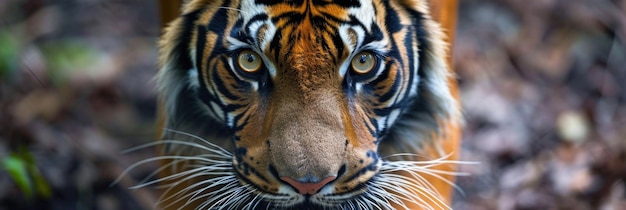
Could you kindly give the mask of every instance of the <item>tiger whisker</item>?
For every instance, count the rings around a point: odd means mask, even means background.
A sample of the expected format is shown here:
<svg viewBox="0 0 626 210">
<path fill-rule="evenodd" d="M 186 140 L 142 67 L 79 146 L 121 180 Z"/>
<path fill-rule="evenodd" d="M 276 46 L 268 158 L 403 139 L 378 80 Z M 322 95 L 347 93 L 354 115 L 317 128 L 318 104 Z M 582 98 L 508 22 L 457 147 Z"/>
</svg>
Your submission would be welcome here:
<svg viewBox="0 0 626 210">
<path fill-rule="evenodd" d="M 372 209 L 393 209 L 393 204 L 400 208 L 409 209 L 407 204 L 412 203 L 426 209 L 451 209 L 451 208 L 436 189 L 423 175 L 428 175 L 441 180 L 445 183 L 453 187 L 460 192 L 463 192 L 455 183 L 444 177 L 444 175 L 457 176 L 463 176 L 470 175 L 467 173 L 437 169 L 433 168 L 447 164 L 456 165 L 478 164 L 475 162 L 447 160 L 453 154 L 448 154 L 436 159 L 430 160 L 410 161 L 406 160 L 396 161 L 384 161 L 376 178 L 371 182 L 367 183 L 368 190 L 358 198 L 354 200 L 359 209 L 365 207 Z M 385 159 L 397 157 L 424 158 L 418 155 L 407 153 L 400 153 L 385 157 Z M 350 201 L 344 208 L 355 208 Z M 400 175 L 398 172 L 406 173 L 408 175 Z M 410 196 L 412 195 L 422 195 L 420 196 Z M 432 203 L 432 207 L 428 202 Z"/>
<path fill-rule="evenodd" d="M 405 186 L 397 183 L 391 183 L 391 181 L 388 183 L 383 183 L 379 184 L 381 190 L 377 191 L 380 193 L 383 193 L 383 195 L 387 195 L 385 197 L 386 200 L 390 200 L 394 203 L 402 206 L 406 208 L 406 204 L 401 200 L 409 201 L 411 203 L 420 203 L 424 201 L 420 197 L 414 198 L 407 195 L 414 194 L 419 194 L 419 190 L 415 188 L 408 188 L 408 189 L 404 187 L 399 188 L 399 186 Z M 391 194 L 389 194 L 389 191 L 393 191 L 398 192 L 396 196 L 391 196 Z"/>
<path fill-rule="evenodd" d="M 386 198 L 383 200 L 382 201 L 379 197 L 375 197 L 375 194 L 369 194 L 369 199 L 363 200 L 363 201 L 362 205 L 366 208 L 370 208 L 383 209 L 382 205 L 390 207 L 390 209 L 392 209 Z"/>
<path fill-rule="evenodd" d="M 211 175 L 218 175 L 222 174 L 231 169 L 232 163 L 224 161 L 222 162 L 208 161 L 206 165 L 197 166 L 199 165 L 186 165 L 182 167 L 184 167 L 193 169 L 202 167 L 205 172 L 211 171 Z M 158 173 L 168 168 L 176 165 L 186 160 L 175 160 L 171 162 L 166 164 L 156 170 L 147 177 L 155 176 L 157 172 Z M 176 174 L 169 175 L 167 179 L 164 177 L 158 180 L 163 181 L 173 180 L 179 177 L 184 176 L 186 171 L 182 171 Z M 203 161 L 197 161 L 202 163 Z"/>
<path fill-rule="evenodd" d="M 379 204 L 384 205 L 385 208 L 392 208 L 391 206 L 391 202 L 392 202 L 399 205 L 404 207 L 405 209 L 408 208 L 400 199 L 404 199 L 398 197 L 392 196 L 383 188 L 375 185 L 369 184 L 372 190 L 372 195 L 369 196 L 376 196 L 376 195 L 384 199 L 384 202 L 379 202 Z M 411 197 L 406 197 L 409 198 Z"/>
<path fill-rule="evenodd" d="M 440 195 L 430 187 L 426 186 L 427 187 L 414 183 L 412 183 L 411 180 L 405 180 L 397 178 L 388 178 L 390 181 L 380 185 L 385 189 L 398 192 L 399 198 L 414 203 L 425 203 L 425 200 L 420 196 L 410 197 L 405 195 L 413 194 L 416 195 L 422 195 L 427 199 L 435 203 L 444 202 L 439 199 Z"/>
<path fill-rule="evenodd" d="M 236 179 L 234 178 L 236 177 L 231 174 L 227 174 L 227 176 L 220 176 L 209 179 L 207 179 L 189 186 L 182 190 L 171 195 L 170 197 L 175 197 L 192 189 L 208 183 L 212 183 L 208 186 L 209 188 L 224 184 L 225 183 L 236 182 L 236 180 L 232 180 L 226 181 L 223 180 L 232 179 Z M 214 173 L 207 173 L 206 172 L 202 173 L 194 174 L 193 176 L 189 176 L 177 182 L 176 184 L 202 176 L 215 175 Z"/>
<path fill-rule="evenodd" d="M 124 154 L 147 148 L 165 144 L 172 144 L 189 146 L 193 148 L 197 148 L 210 152 L 220 155 L 215 157 L 219 157 L 225 157 L 224 158 L 232 156 L 230 153 L 219 150 L 209 148 L 200 144 L 195 143 L 186 141 L 178 140 L 160 140 L 154 142 L 148 143 L 130 148 L 122 151 L 121 153 Z M 209 145 L 212 146 L 218 146 L 216 145 Z"/>
<path fill-rule="evenodd" d="M 393 154 L 382 157 L 382 159 L 387 159 L 397 157 L 405 157 L 405 156 L 409 157 L 426 158 L 426 156 L 412 153 L 395 153 L 397 154 Z"/>
<path fill-rule="evenodd" d="M 447 179 L 442 177 L 441 175 L 464 176 L 468 176 L 468 173 L 449 171 L 431 169 L 429 168 L 433 166 L 420 166 L 414 164 L 420 164 L 410 161 L 402 163 L 392 163 L 386 167 L 390 167 L 386 169 L 383 163 L 383 168 L 381 168 L 381 171 L 392 172 L 396 172 L 401 171 L 409 173 L 413 178 L 423 180 L 427 183 L 422 176 L 417 173 L 427 174 L 432 176 L 443 181 L 453 187 L 457 190 L 462 193 L 462 189 L 457 185 L 451 181 Z"/>
<path fill-rule="evenodd" d="M 368 199 L 360 200 L 359 203 L 359 209 L 367 208 L 386 209 L 393 209 L 390 202 L 388 198 L 396 199 L 394 198 L 396 197 L 383 196 L 388 193 L 386 192 L 376 192 L 377 189 L 378 191 L 378 187 L 372 187 L 373 192 L 367 193 L 364 197 Z"/>
<path fill-rule="evenodd" d="M 205 139 L 193 134 L 181 131 L 179 131 L 167 128 L 164 128 L 164 130 L 170 132 L 179 134 L 187 136 L 197 140 L 199 140 L 204 143 L 213 147 L 215 147 L 222 151 L 224 154 L 228 154 L 228 156 L 232 156 L 232 153 L 222 147 L 211 142 Z"/>
<path fill-rule="evenodd" d="M 179 134 L 188 136 L 201 141 L 211 147 L 214 147 L 218 149 L 213 149 L 199 144 L 185 141 L 177 140 L 162 140 L 141 145 L 122 151 L 122 153 L 128 153 L 143 149 L 150 147 L 166 144 L 184 145 L 193 148 L 199 148 L 210 153 L 202 156 L 200 160 L 198 157 L 176 156 L 164 156 L 146 159 L 138 162 L 128 167 L 122 173 L 118 178 L 111 183 L 111 185 L 117 184 L 126 175 L 135 168 L 139 166 L 150 162 L 164 160 L 168 159 L 175 160 L 170 163 L 158 169 L 149 175 L 140 182 L 143 183 L 148 179 L 154 177 L 157 173 L 166 168 L 177 164 L 182 161 L 193 159 L 200 161 L 203 160 L 207 160 L 201 162 L 220 162 L 208 158 L 216 158 L 231 159 L 232 157 L 231 153 L 219 146 L 209 142 L 197 136 L 183 132 L 170 129 L 164 129 L 170 132 L 179 133 Z"/>
<path fill-rule="evenodd" d="M 185 176 L 186 177 L 190 177 L 186 175 L 192 175 L 195 173 L 200 172 L 207 169 L 199 168 L 194 168 L 196 169 L 192 169 L 184 171 L 161 178 L 151 181 L 142 182 L 142 184 L 136 185 L 129 188 L 132 189 L 136 189 L 156 184 L 171 180 L 176 180 L 177 178 Z"/>
<path fill-rule="evenodd" d="M 244 202 L 248 202 L 248 199 L 252 193 L 252 191 L 248 190 L 243 191 L 246 192 L 243 194 L 239 196 L 246 196 L 246 199 L 234 199 L 238 201 L 232 204 L 235 204 L 231 206 L 230 205 L 229 209 L 235 209 L 237 207 L 241 206 Z"/>
<path fill-rule="evenodd" d="M 462 164 L 477 164 L 477 162 L 464 161 L 452 160 L 447 160 L 454 154 L 452 153 L 448 153 L 450 154 L 443 155 L 440 157 L 435 159 L 427 160 L 414 161 L 412 162 L 417 162 L 421 164 L 427 164 L 445 162 L 443 163 Z M 382 158 L 383 160 L 394 157 L 411 157 L 416 158 L 414 157 L 421 158 L 425 158 L 425 156 L 411 153 L 396 153 L 398 154 L 393 154 Z M 386 161 L 389 162 L 401 162 L 405 160 L 401 160 L 399 161 Z"/>
<path fill-rule="evenodd" d="M 137 186 L 132 188 L 138 188 L 154 184 L 165 181 L 170 180 L 186 175 L 189 171 L 182 171 L 181 173 L 175 174 L 152 181 L 148 182 L 148 178 L 149 179 L 156 176 L 159 172 L 179 163 L 185 160 L 174 160 L 160 167 L 151 173 L 139 183 L 142 183 L 141 186 Z M 194 166 L 190 167 L 195 168 L 203 167 L 202 170 L 212 169 L 210 171 L 225 171 L 230 169 L 231 163 L 226 161 L 207 161 L 203 160 L 198 162 L 210 163 L 210 165 Z M 218 172 L 214 174 L 219 174 Z"/>
<path fill-rule="evenodd" d="M 205 158 L 198 157 L 192 156 L 158 156 L 139 161 L 126 168 L 121 174 L 121 175 L 112 182 L 112 186 L 120 182 L 122 178 L 128 174 L 131 171 L 137 167 L 150 162 L 165 160 L 188 160 L 186 161 L 193 160 L 204 160 Z"/>
<path fill-rule="evenodd" d="M 209 192 L 206 195 L 218 194 L 222 191 L 232 188 L 238 187 L 238 184 L 235 176 L 229 176 L 228 178 L 224 178 L 219 181 L 207 180 L 203 181 L 197 185 L 193 186 L 193 189 L 194 188 L 198 186 L 203 185 L 207 183 L 211 183 L 210 185 L 206 186 L 195 191 L 194 191 L 193 195 L 189 198 L 188 202 L 192 202 L 200 198 L 205 197 L 204 195 L 202 196 L 198 196 L 198 193 L 199 194 L 207 190 L 207 189 L 211 189 L 215 187 L 220 186 L 221 188 L 217 190 Z M 191 186 L 185 189 L 186 192 L 192 188 Z"/>
<path fill-rule="evenodd" d="M 233 184 L 237 182 L 235 176 L 227 176 L 223 177 L 216 177 L 211 179 L 205 180 L 190 186 L 188 186 L 182 190 L 171 195 L 163 201 L 167 201 L 171 199 L 178 198 L 169 205 L 174 204 L 187 199 L 186 205 L 188 205 L 194 201 L 198 197 L 202 198 L 203 197 L 210 196 L 214 194 L 217 194 L 227 189 Z M 198 194 L 203 192 L 207 189 L 213 188 L 220 185 L 225 185 L 219 189 L 214 191 L 208 192 L 206 196 L 197 196 Z M 208 186 L 192 191 L 191 190 L 197 187 L 201 186 L 206 184 L 210 184 Z M 184 193 L 188 194 L 182 195 Z M 205 175 L 201 174 L 200 176 Z"/>
<path fill-rule="evenodd" d="M 257 209 L 259 202 L 257 199 L 261 199 L 259 198 L 261 197 L 257 190 L 251 189 L 251 193 L 252 191 L 255 195 L 249 203 L 244 206 L 243 205 L 243 209 Z"/>
<path fill-rule="evenodd" d="M 183 135 L 199 141 L 199 143 L 174 139 L 170 140 L 162 140 L 141 145 L 121 151 L 124 153 L 128 153 L 147 148 L 167 144 L 184 146 L 190 148 L 196 148 L 205 152 L 204 154 L 189 156 L 176 154 L 172 155 L 152 157 L 137 162 L 126 168 L 117 179 L 113 181 L 112 185 L 119 183 L 122 178 L 138 167 L 152 162 L 161 161 L 168 161 L 155 170 L 143 179 L 139 184 L 130 187 L 130 189 L 136 189 L 148 186 L 160 184 L 159 188 L 167 188 L 155 206 L 166 208 L 185 200 L 187 201 L 183 206 L 187 206 L 200 199 L 206 197 L 214 196 L 213 202 L 229 192 L 237 192 L 242 195 L 241 188 L 234 173 L 232 171 L 232 154 L 225 149 L 198 136 L 184 132 L 165 128 L 165 131 Z M 176 187 L 182 183 L 202 176 L 216 176 L 216 177 L 193 184 L 177 192 L 170 194 Z M 182 165 L 183 169 L 176 173 L 154 180 L 148 181 L 159 173 L 170 168 L 177 172 L 179 165 L 184 162 L 190 162 Z M 226 202 L 227 204 L 233 202 L 221 200 L 217 204 Z M 161 206 L 161 204 L 168 202 L 167 206 Z M 220 186 L 217 190 L 208 190 Z M 178 149 L 178 154 L 182 151 Z M 201 186 L 203 188 L 195 189 Z"/>
<path fill-rule="evenodd" d="M 425 207 L 427 205 L 424 199 L 425 198 L 441 208 L 449 208 L 441 198 L 441 196 L 435 189 L 432 185 L 427 182 L 423 181 L 417 181 L 417 179 L 411 179 L 407 177 L 394 174 L 386 174 L 381 176 L 383 181 L 375 183 L 388 192 L 397 192 L 396 194 L 397 198 Z M 423 195 L 421 196 L 406 196 L 411 194 L 418 195 Z M 397 204 L 401 204 L 404 202 L 400 202 Z M 442 203 L 445 206 L 441 206 Z"/>
<path fill-rule="evenodd" d="M 387 180 L 395 184 L 400 183 L 404 183 L 402 184 L 407 186 L 411 186 L 415 187 L 411 189 L 425 189 L 423 190 L 437 192 L 433 190 L 434 186 L 428 182 L 425 178 L 418 175 L 410 174 L 415 178 L 412 180 L 408 180 L 403 176 L 402 176 L 395 174 L 387 174 L 385 178 L 385 180 Z M 414 191 L 412 192 L 416 192 L 418 191 Z"/>
<path fill-rule="evenodd" d="M 220 207 L 220 210 L 223 206 L 227 206 L 229 203 L 233 202 L 233 197 L 239 197 L 241 192 L 245 190 L 245 187 L 237 186 L 235 186 L 220 194 L 211 198 L 203 203 L 200 208 L 206 207 L 210 204 L 212 204 L 211 206 L 206 209 L 214 209 L 214 207 Z M 199 198 L 206 197 L 204 195 Z M 242 198 L 238 198 L 240 199 L 244 199 L 243 196 Z"/>
<path fill-rule="evenodd" d="M 406 195 L 404 194 L 410 193 L 416 195 L 421 195 L 423 196 L 410 197 L 406 196 L 398 197 L 404 200 L 406 200 L 410 202 L 419 204 L 423 206 L 428 206 L 423 198 L 425 198 L 430 201 L 431 201 L 441 208 L 443 207 L 439 204 L 445 202 L 441 199 L 441 195 L 431 185 L 427 186 L 422 186 L 415 184 L 413 184 L 409 181 L 400 181 L 397 179 L 392 181 L 397 184 L 392 184 L 384 185 L 384 188 L 395 191 L 400 192 L 399 194 Z M 404 183 L 404 185 L 398 184 L 399 183 Z"/>
</svg>

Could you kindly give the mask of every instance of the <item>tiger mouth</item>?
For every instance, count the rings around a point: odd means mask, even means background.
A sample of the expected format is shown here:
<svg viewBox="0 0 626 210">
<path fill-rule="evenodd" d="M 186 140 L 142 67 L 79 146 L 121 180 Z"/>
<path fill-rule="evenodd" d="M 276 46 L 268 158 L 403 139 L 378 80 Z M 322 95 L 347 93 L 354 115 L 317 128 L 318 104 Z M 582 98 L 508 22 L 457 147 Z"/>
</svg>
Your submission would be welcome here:
<svg viewBox="0 0 626 210">
<path fill-rule="evenodd" d="M 270 192 L 267 187 L 260 186 L 248 178 L 237 169 L 233 169 L 242 186 L 247 186 L 248 190 L 255 194 L 261 198 L 256 208 L 261 209 L 267 208 L 284 210 L 295 209 L 313 210 L 322 209 L 334 209 L 349 201 L 357 198 L 367 192 L 368 184 L 377 176 L 373 176 L 366 181 L 340 193 L 333 193 L 338 186 L 335 186 L 341 181 L 341 177 L 331 182 L 313 194 L 299 194 L 297 190 L 288 183 L 280 179 L 277 170 L 271 165 L 269 165 L 269 173 L 272 179 L 276 181 L 280 184 L 279 188 L 288 190 L 280 190 L 281 192 Z M 346 176 L 347 166 L 344 164 L 340 169 L 338 173 L 338 177 Z"/>
<path fill-rule="evenodd" d="M 306 200 L 302 202 L 295 204 L 291 206 L 282 207 L 278 207 L 274 206 L 270 203 L 265 203 L 261 204 L 259 209 L 263 209 L 267 208 L 281 210 L 319 210 L 336 209 L 339 207 L 337 206 L 332 206 L 322 205 L 314 202 L 310 200 Z"/>
</svg>

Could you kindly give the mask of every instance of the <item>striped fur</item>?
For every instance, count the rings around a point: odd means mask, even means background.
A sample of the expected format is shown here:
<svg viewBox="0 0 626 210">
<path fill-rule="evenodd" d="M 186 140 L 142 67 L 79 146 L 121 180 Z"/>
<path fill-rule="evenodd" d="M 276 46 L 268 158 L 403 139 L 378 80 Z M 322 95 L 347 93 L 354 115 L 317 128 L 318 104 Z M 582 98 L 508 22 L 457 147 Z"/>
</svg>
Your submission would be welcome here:
<svg viewBox="0 0 626 210">
<path fill-rule="evenodd" d="M 287 1 L 261 0 L 191 0 L 184 5 L 181 16 L 169 24 L 160 42 L 160 69 L 157 76 L 161 102 L 163 127 L 161 141 L 163 146 L 161 176 L 155 183 L 167 187 L 160 203 L 160 208 L 219 209 L 447 209 L 460 131 L 460 114 L 454 82 L 447 63 L 447 47 L 440 26 L 429 16 L 428 3 L 422 0 L 369 1 L 365 0 L 336 1 L 300 0 Z M 337 178 L 312 195 L 303 195 L 280 178 L 289 177 L 305 182 L 317 182 L 326 177 Z M 246 49 L 255 52 L 262 61 L 261 70 L 250 73 L 238 66 L 238 54 Z M 376 63 L 372 70 L 364 74 L 356 73 L 351 66 L 351 61 L 361 52 L 373 53 Z"/>
</svg>

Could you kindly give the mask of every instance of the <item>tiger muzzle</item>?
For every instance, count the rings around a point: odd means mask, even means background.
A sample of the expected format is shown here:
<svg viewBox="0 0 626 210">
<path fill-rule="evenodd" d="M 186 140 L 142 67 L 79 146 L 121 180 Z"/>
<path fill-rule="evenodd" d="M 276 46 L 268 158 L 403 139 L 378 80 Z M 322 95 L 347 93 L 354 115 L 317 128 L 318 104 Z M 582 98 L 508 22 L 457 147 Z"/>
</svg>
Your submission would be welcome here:
<svg viewBox="0 0 626 210">
<path fill-rule="evenodd" d="M 270 161 L 280 179 L 296 189 L 301 194 L 314 194 L 323 187 L 337 178 L 340 169 L 344 163 L 346 146 L 346 139 L 339 109 L 337 103 L 334 99 L 323 99 L 313 103 L 296 105 L 294 104 L 281 106 L 276 112 L 275 119 L 269 137 L 270 144 L 269 148 Z"/>
</svg>

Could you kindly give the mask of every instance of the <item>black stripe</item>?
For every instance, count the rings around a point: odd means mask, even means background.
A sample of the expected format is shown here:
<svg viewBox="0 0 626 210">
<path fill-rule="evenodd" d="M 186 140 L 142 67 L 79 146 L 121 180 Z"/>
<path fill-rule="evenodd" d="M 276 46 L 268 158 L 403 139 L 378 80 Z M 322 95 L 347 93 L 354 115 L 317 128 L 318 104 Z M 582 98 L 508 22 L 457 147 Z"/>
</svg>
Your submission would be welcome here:
<svg viewBox="0 0 626 210">
<path fill-rule="evenodd" d="M 243 42 L 251 43 L 253 41 L 252 38 L 248 36 L 249 32 L 249 25 L 245 25 L 247 26 L 243 28 L 245 29 L 242 31 L 243 19 L 238 19 L 231 27 L 230 35 L 229 36 Z"/>
<path fill-rule="evenodd" d="M 269 18 L 267 14 L 258 14 L 254 16 L 245 24 L 244 29 L 246 30 L 244 31 L 246 36 L 253 34 L 253 33 L 251 30 L 250 32 L 251 25 L 257 22 L 261 22 L 265 21 Z M 247 43 L 255 43 L 256 37 L 246 37 L 245 40 L 249 42 Z M 230 35 L 233 37 L 237 37 L 241 35 L 239 35 Z M 256 33 L 258 33 L 258 31 L 254 32 Z M 242 21 L 244 20 L 239 20 Z"/>
<path fill-rule="evenodd" d="M 375 23 L 373 22 L 371 26 L 370 25 L 371 31 L 371 32 L 367 34 L 367 35 L 364 40 L 364 43 L 369 43 L 371 42 L 383 40 L 384 36 L 383 32 L 379 26 Z"/>
<path fill-rule="evenodd" d="M 364 167 L 343 181 L 343 183 L 348 183 L 360 177 L 365 174 L 365 173 L 374 171 L 374 172 L 379 170 L 378 165 L 378 163 L 380 160 L 377 153 L 374 151 L 368 151 L 367 153 L 367 157 L 374 160 L 373 161 L 373 162 Z"/>
<path fill-rule="evenodd" d="M 217 70 L 213 69 L 212 69 L 208 71 L 212 72 L 211 73 L 211 77 L 214 79 L 211 82 L 215 83 L 215 85 L 217 88 L 218 92 L 222 93 L 224 97 L 230 100 L 234 100 L 238 99 L 238 97 L 230 92 L 225 83 L 220 76 Z M 231 77 L 232 78 L 238 80 L 238 82 L 241 82 L 233 72 L 229 70 L 225 71 L 228 72 Z M 227 60 L 226 56 L 222 56 L 222 57 L 217 59 L 221 59 L 224 64 L 227 65 Z M 217 67 L 213 67 L 211 68 L 215 68 Z"/>
<path fill-rule="evenodd" d="M 390 1 L 383 1 L 384 6 L 386 10 L 385 23 L 387 27 L 388 31 L 389 34 L 394 33 L 400 31 L 402 28 L 401 24 L 398 24 L 401 22 L 399 17 L 394 8 L 390 5 Z"/>
<path fill-rule="evenodd" d="M 300 5 L 304 3 L 304 0 L 294 0 L 286 2 L 283 0 L 256 0 L 255 3 L 256 4 L 261 4 L 265 5 L 272 6 L 279 4 L 286 3 L 290 5 Z"/>
<path fill-rule="evenodd" d="M 430 51 L 432 43 L 428 40 L 429 34 L 424 27 L 424 23 L 426 20 L 425 16 L 417 11 L 409 10 L 408 12 L 412 19 L 414 31 L 413 39 L 417 39 L 419 47 L 418 53 L 419 59 L 419 66 L 417 70 L 413 69 L 412 76 L 418 76 L 420 80 L 418 87 L 418 94 L 416 98 L 406 99 L 411 101 L 402 102 L 407 108 L 402 113 L 397 121 L 420 121 L 426 123 L 432 123 L 433 128 L 437 130 L 437 126 L 434 121 L 435 117 L 434 114 L 435 108 L 430 102 L 425 99 L 425 95 L 432 94 L 427 86 L 428 76 L 426 73 L 428 60 L 426 53 Z M 397 137 L 403 135 L 397 132 L 403 129 L 395 126 L 390 128 L 389 133 L 384 138 L 385 144 L 392 145 L 403 138 Z"/>
<path fill-rule="evenodd" d="M 360 1 L 356 0 L 351 0 L 333 1 L 332 3 L 324 0 L 313 0 L 313 5 L 323 6 L 327 6 L 329 4 L 335 4 L 345 8 L 354 7 L 359 7 L 361 6 Z M 291 5 L 302 5 L 304 2 L 304 0 L 295 0 L 286 2 L 282 0 L 256 0 L 255 3 L 257 4 L 261 4 L 271 6 L 284 3 Z"/>
<path fill-rule="evenodd" d="M 397 73 L 393 83 L 392 84 L 390 88 L 390 90 L 383 94 L 378 95 L 380 94 L 375 95 L 378 97 L 378 102 L 381 103 L 388 101 L 392 96 L 396 94 L 397 89 L 400 76 L 400 75 L 401 74 Z M 394 66 L 389 62 L 385 67 L 382 72 L 375 80 L 368 84 L 368 86 L 370 86 L 375 87 L 378 83 L 382 82 L 390 77 L 390 68 Z M 397 68 L 396 72 L 400 72 L 402 70 Z"/>
<path fill-rule="evenodd" d="M 194 61 L 198 72 L 198 75 L 202 75 L 202 70 L 206 68 L 205 66 L 202 66 L 202 64 L 204 53 L 204 49 L 206 46 L 207 39 L 206 41 L 207 32 L 206 28 L 202 26 L 197 26 L 196 28 L 197 32 L 196 43 L 196 60 Z M 200 81 L 201 84 L 204 81 Z M 188 40 L 186 41 L 190 41 L 192 40 Z"/>
<path fill-rule="evenodd" d="M 235 116 L 233 120 L 235 125 L 234 130 L 241 131 L 248 123 L 250 118 L 250 114 L 247 114 L 247 117 L 246 114 L 250 111 L 250 107 L 249 106 L 245 108 L 244 109 L 240 114 Z M 241 120 L 242 120 L 242 118 L 244 122 L 240 125 L 236 123 Z M 246 116 L 244 120 L 243 117 L 244 118 L 244 116 Z"/>
<path fill-rule="evenodd" d="M 176 34 L 176 44 L 171 53 L 179 57 L 175 59 L 174 67 L 173 69 L 180 71 L 182 71 L 178 73 L 182 76 L 186 75 L 186 71 L 193 68 L 193 64 L 188 52 L 189 46 L 189 42 L 191 39 L 192 32 L 194 28 L 194 24 L 195 20 L 199 18 L 204 11 L 205 10 L 196 10 L 196 11 L 186 14 L 182 16 L 182 24 L 183 26 L 180 34 Z"/>
</svg>

